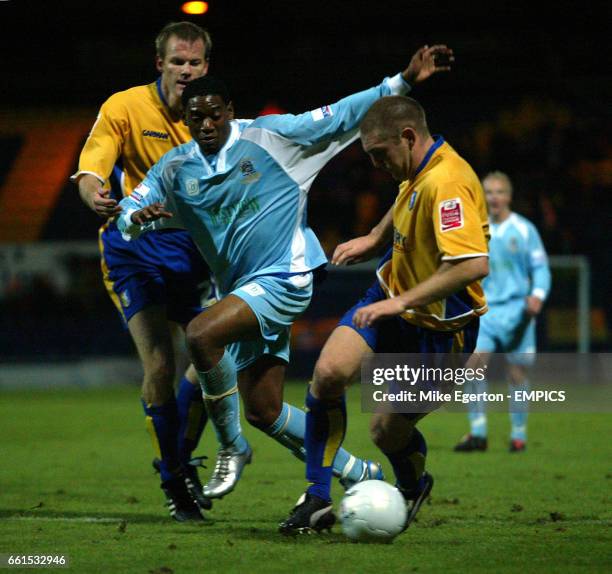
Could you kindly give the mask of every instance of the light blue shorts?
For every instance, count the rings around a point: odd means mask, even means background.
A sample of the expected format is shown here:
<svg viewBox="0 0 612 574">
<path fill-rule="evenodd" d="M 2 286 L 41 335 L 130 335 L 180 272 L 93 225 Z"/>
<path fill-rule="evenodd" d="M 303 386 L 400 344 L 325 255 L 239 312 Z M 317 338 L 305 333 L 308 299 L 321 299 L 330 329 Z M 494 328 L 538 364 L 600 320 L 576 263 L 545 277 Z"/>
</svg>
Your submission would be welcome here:
<svg viewBox="0 0 612 574">
<path fill-rule="evenodd" d="M 284 277 L 270 275 L 258 277 L 231 292 L 231 294 L 241 298 L 247 303 L 257 317 L 262 336 L 254 340 L 231 343 L 227 349 L 234 360 L 238 371 L 243 370 L 263 355 L 272 355 L 289 362 L 290 330 L 293 323 L 308 307 L 313 294 L 313 272 Z"/>
<path fill-rule="evenodd" d="M 497 305 L 490 305 L 487 313 L 480 318 L 480 328 L 476 346 L 477 352 L 502 352 L 507 354 L 506 360 L 512 364 L 528 366 L 534 364 L 536 349 L 536 338 L 535 319 L 525 314 L 526 301 L 520 297 L 505 303 Z"/>
</svg>

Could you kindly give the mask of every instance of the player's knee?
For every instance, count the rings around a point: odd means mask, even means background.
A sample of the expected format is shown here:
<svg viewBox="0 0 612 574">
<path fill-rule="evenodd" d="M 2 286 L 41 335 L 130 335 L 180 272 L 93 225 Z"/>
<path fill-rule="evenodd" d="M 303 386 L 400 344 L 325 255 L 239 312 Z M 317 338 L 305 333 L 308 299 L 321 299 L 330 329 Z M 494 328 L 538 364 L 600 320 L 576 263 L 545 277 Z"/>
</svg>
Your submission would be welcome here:
<svg viewBox="0 0 612 574">
<path fill-rule="evenodd" d="M 350 375 L 343 366 L 342 364 L 332 358 L 324 357 L 320 357 L 315 366 L 312 386 L 314 394 L 319 398 L 326 399 L 331 399 L 336 398 L 342 394 L 350 381 Z"/>
<path fill-rule="evenodd" d="M 209 322 L 205 316 L 199 316 L 188 324 L 185 335 L 186 343 L 187 347 L 192 358 L 196 359 L 202 357 L 207 357 L 207 351 L 215 346 L 215 339 L 213 330 Z"/>
</svg>

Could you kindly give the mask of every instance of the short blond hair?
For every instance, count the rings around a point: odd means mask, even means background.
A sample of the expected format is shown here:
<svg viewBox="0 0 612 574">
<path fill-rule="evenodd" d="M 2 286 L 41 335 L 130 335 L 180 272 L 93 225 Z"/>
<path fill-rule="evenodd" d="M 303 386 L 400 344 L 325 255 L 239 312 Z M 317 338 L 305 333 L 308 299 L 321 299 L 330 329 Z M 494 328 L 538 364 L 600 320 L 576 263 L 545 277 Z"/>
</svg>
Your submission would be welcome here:
<svg viewBox="0 0 612 574">
<path fill-rule="evenodd" d="M 513 195 L 513 186 L 511 180 L 507 174 L 499 170 L 495 170 L 488 173 L 483 177 L 482 181 L 483 187 L 486 180 L 489 179 L 496 179 L 499 181 L 501 181 L 504 186 L 507 193 L 511 196 Z"/>
<path fill-rule="evenodd" d="M 210 54 L 212 47 L 212 41 L 208 31 L 193 23 L 188 21 L 183 21 L 179 22 L 172 22 L 166 25 L 160 32 L 155 40 L 156 55 L 163 60 L 166 54 L 167 43 L 170 37 L 174 35 L 180 39 L 192 43 L 200 39 L 203 41 L 205 51 L 204 56 L 206 61 L 210 61 Z"/>
</svg>

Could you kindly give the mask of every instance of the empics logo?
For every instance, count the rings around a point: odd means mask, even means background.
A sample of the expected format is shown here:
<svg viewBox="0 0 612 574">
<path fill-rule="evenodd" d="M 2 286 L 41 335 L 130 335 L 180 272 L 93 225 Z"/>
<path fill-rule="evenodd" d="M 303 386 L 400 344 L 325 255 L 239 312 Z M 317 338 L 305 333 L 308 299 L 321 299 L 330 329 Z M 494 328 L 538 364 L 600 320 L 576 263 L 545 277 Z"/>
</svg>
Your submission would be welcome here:
<svg viewBox="0 0 612 574">
<path fill-rule="evenodd" d="M 461 229 L 464 225 L 464 219 L 462 205 L 460 197 L 439 202 L 440 228 L 441 232 L 446 232 L 455 229 Z"/>
</svg>

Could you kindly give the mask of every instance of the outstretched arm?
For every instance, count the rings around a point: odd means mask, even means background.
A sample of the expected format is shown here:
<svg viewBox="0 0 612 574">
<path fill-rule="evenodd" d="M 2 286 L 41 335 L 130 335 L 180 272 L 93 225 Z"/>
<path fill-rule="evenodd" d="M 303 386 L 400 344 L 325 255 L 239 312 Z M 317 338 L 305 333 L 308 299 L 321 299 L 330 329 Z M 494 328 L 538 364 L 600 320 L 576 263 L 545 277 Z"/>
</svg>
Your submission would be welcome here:
<svg viewBox="0 0 612 574">
<path fill-rule="evenodd" d="M 263 128 L 268 132 L 280 135 L 285 140 L 304 146 L 310 146 L 333 140 L 339 140 L 349 134 L 356 136 L 358 127 L 367 111 L 374 102 L 383 96 L 408 94 L 413 86 L 426 80 L 434 74 L 450 70 L 450 64 L 454 59 L 452 50 L 444 44 L 432 46 L 424 46 L 414 53 L 408 65 L 402 72 L 384 80 L 380 85 L 354 94 L 336 102 L 299 115 L 286 114 L 265 116 L 257 119 L 252 126 Z"/>
<path fill-rule="evenodd" d="M 413 55 L 407 68 L 402 72 L 402 76 L 407 83 L 414 85 L 423 82 L 433 75 L 439 72 L 446 72 L 451 70 L 451 64 L 454 60 L 453 50 L 443 44 L 439 44 L 431 46 L 426 45 L 422 47 Z"/>
</svg>

